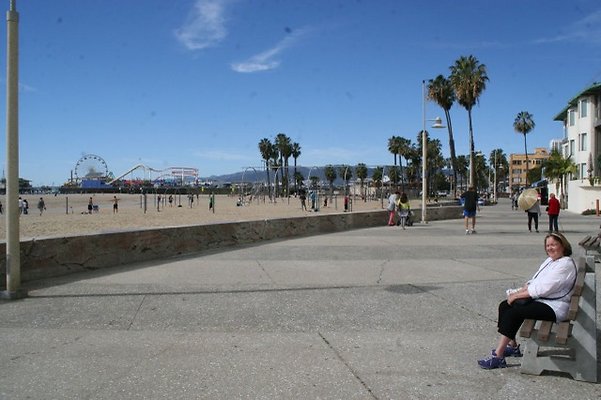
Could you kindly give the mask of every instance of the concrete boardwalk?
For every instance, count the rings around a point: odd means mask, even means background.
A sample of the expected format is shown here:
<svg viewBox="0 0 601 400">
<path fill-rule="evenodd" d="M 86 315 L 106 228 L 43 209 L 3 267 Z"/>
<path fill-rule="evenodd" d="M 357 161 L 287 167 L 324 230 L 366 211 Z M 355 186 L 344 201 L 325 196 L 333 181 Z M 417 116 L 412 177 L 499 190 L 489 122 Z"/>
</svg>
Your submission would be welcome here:
<svg viewBox="0 0 601 400">
<path fill-rule="evenodd" d="M 547 219 L 543 214 L 540 234 L 527 232 L 525 213 L 511 210 L 508 201 L 481 209 L 476 235 L 465 236 L 461 220 L 439 221 L 402 230 L 396 227 L 380 227 L 269 243 L 196 256 L 80 274 L 30 283 L 29 299 L 0 302 L 0 399 L 473 399 L 601 399 L 601 385 L 580 382 L 558 375 L 531 376 L 519 374 L 519 359 L 509 359 L 510 369 L 487 371 L 479 369 L 475 360 L 489 353 L 496 342 L 496 308 L 506 288 L 518 286 L 530 277 L 545 257 L 543 240 Z M 585 217 L 564 212 L 560 217 L 561 226 L 574 246 L 584 235 L 598 232 L 601 219 L 591 216 Z"/>
</svg>

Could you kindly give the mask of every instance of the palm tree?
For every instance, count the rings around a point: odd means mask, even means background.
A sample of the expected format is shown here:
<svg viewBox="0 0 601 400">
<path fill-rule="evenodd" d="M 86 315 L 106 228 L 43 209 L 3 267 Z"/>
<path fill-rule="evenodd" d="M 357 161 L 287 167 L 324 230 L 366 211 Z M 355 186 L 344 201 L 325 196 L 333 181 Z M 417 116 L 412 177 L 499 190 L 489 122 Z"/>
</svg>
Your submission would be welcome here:
<svg viewBox="0 0 601 400">
<path fill-rule="evenodd" d="M 293 142 L 291 148 L 291 156 L 293 157 L 294 163 L 294 176 L 296 177 L 297 175 L 297 160 L 300 156 L 301 154 L 301 147 L 299 143 L 295 142 Z M 296 178 L 295 180 L 295 192 L 299 191 L 298 190 L 297 185 L 298 180 Z"/>
<path fill-rule="evenodd" d="M 281 179 L 283 186 L 285 183 L 286 195 L 289 193 L 288 182 L 288 160 L 291 155 L 292 149 L 291 139 L 283 133 L 278 133 L 275 139 L 275 143 L 277 150 L 279 154 L 280 166 L 284 168 L 280 172 Z M 284 175 L 287 177 L 284 179 Z"/>
<path fill-rule="evenodd" d="M 545 169 L 545 176 L 551 180 L 556 180 L 556 192 L 560 193 L 560 200 L 562 207 L 566 208 L 568 200 L 566 187 L 567 185 L 567 177 L 572 174 L 576 173 L 577 167 L 575 163 L 571 159 L 571 157 L 564 158 L 558 150 L 553 149 L 548 159 L 543 162 L 543 166 Z"/>
<path fill-rule="evenodd" d="M 333 183 L 337 177 L 336 169 L 331 165 L 326 165 L 324 170 L 324 174 L 330 185 L 330 190 L 332 193 L 333 189 Z"/>
<path fill-rule="evenodd" d="M 461 155 L 457 157 L 457 171 L 460 179 L 458 187 L 463 187 L 463 181 L 466 176 L 468 172 L 468 165 L 469 161 L 467 156 L 463 155 Z"/>
<path fill-rule="evenodd" d="M 528 172 L 529 164 L 528 159 L 527 146 L 526 135 L 534 129 L 535 125 L 533 118 L 533 115 L 526 111 L 522 111 L 517 114 L 513 126 L 515 131 L 519 133 L 523 134 L 524 138 L 525 158 L 526 166 L 526 179 L 525 186 L 528 186 Z"/>
<path fill-rule="evenodd" d="M 383 201 L 383 187 L 382 183 L 383 179 L 383 167 L 379 167 L 374 168 L 372 175 L 372 184 L 375 186 L 376 190 L 376 194 L 378 193 L 377 190 L 378 185 L 380 188 L 380 195 L 382 198 L 382 203 Z M 382 205 L 383 207 L 383 202 Z"/>
<path fill-rule="evenodd" d="M 402 138 L 398 136 L 393 136 L 388 139 L 388 148 L 389 152 L 393 154 L 394 158 L 394 166 L 396 169 L 397 163 L 397 157 L 398 155 L 400 160 L 400 155 L 402 144 L 401 140 Z M 398 179 L 396 179 L 392 181 L 396 184 L 397 184 Z"/>
<path fill-rule="evenodd" d="M 454 138 L 453 133 L 450 112 L 456 98 L 451 82 L 442 75 L 438 75 L 434 80 L 430 80 L 428 84 L 428 99 L 432 100 L 438 104 L 443 109 L 445 113 L 446 120 L 449 137 L 449 145 L 451 160 L 451 167 L 456 191 L 457 173 L 457 163 Z M 456 193 L 453 193 L 453 197 L 456 197 Z"/>
<path fill-rule="evenodd" d="M 298 186 L 302 186 L 304 179 L 304 177 L 302 173 L 298 172 L 294 172 L 295 190 L 298 190 L 297 188 Z M 297 192 L 298 195 L 298 191 Z"/>
<path fill-rule="evenodd" d="M 368 169 L 365 163 L 359 163 L 355 168 L 355 173 L 357 177 L 360 181 L 361 193 L 361 195 L 365 202 L 367 201 L 367 196 L 365 196 L 364 189 L 364 182 L 367 177 L 368 173 Z"/>
<path fill-rule="evenodd" d="M 405 181 L 404 177 L 407 173 L 403 173 L 403 167 L 401 157 L 405 158 L 407 166 L 408 162 L 413 150 L 411 140 L 403 137 L 399 137 L 399 164 L 401 169 L 400 173 L 401 177 L 401 181 L 402 191 L 405 191 Z"/>
<path fill-rule="evenodd" d="M 466 109 L 468 113 L 469 129 L 470 152 L 469 156 L 470 160 L 470 184 L 475 184 L 474 157 L 475 150 L 474 143 L 472 119 L 472 107 L 477 104 L 480 96 L 485 89 L 488 78 L 485 65 L 480 63 L 473 55 L 468 56 L 461 56 L 450 69 L 451 71 L 450 80 L 459 104 Z"/>
<path fill-rule="evenodd" d="M 506 176 L 508 171 L 508 164 L 507 157 L 504 152 L 502 148 L 498 148 L 491 151 L 489 157 L 489 163 L 492 167 L 493 172 L 493 176 L 496 177 L 496 181 L 497 187 L 499 182 L 504 182 Z"/>
<path fill-rule="evenodd" d="M 275 143 L 271 143 L 272 151 L 272 157 L 270 161 L 270 167 L 274 172 L 274 197 L 277 197 L 279 194 L 279 184 L 282 180 L 278 181 L 277 176 L 277 172 L 281 167 L 280 157 L 278 149 Z"/>
<path fill-rule="evenodd" d="M 383 176 L 383 167 L 376 167 L 373 172 L 372 174 L 372 178 L 373 182 L 377 185 L 381 184 Z"/>
<path fill-rule="evenodd" d="M 260 140 L 258 145 L 260 153 L 262 158 L 265 162 L 266 168 L 265 168 L 267 176 L 267 184 L 270 188 L 269 166 L 269 162 L 272 157 L 273 146 L 268 138 L 264 138 Z M 271 199 L 271 189 L 269 193 Z"/>
</svg>

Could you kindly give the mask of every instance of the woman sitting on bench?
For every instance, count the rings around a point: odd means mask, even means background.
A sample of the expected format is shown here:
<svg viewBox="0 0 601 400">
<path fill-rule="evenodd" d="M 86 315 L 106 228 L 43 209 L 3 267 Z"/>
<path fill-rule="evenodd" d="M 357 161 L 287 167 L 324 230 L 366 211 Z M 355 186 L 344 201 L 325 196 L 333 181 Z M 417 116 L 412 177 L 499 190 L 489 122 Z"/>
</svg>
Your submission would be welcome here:
<svg viewBox="0 0 601 400">
<path fill-rule="evenodd" d="M 485 369 L 506 368 L 505 356 L 522 356 L 518 345 L 515 340 L 517 332 L 525 319 L 544 320 L 558 322 L 566 320 L 569 308 L 571 294 L 575 285 L 577 274 L 576 265 L 571 257 L 572 251 L 571 245 L 561 233 L 550 233 L 545 238 L 545 248 L 548 258 L 543 262 L 534 276 L 522 287 L 518 289 L 508 289 L 507 294 L 507 299 L 500 303 L 498 311 L 498 331 L 501 335 L 497 348 L 492 350 L 492 355 L 478 361 L 479 366 Z"/>
</svg>

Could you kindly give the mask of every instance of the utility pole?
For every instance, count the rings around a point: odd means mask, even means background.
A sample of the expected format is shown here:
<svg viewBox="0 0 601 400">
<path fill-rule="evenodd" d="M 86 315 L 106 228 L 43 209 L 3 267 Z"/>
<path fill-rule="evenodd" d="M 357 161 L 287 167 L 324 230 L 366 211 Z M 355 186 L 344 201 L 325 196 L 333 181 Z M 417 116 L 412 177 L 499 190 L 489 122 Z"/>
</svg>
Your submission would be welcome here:
<svg viewBox="0 0 601 400">
<path fill-rule="evenodd" d="M 26 292 L 21 288 L 20 253 L 20 229 L 19 222 L 20 214 L 18 205 L 19 189 L 19 164 L 18 99 L 19 41 L 18 33 L 19 15 L 16 9 L 16 0 L 10 0 L 10 8 L 7 12 L 7 81 L 6 144 L 7 175 L 6 180 L 6 285 L 6 291 L 0 292 L 0 297 L 7 299 L 18 299 L 26 296 Z"/>
</svg>

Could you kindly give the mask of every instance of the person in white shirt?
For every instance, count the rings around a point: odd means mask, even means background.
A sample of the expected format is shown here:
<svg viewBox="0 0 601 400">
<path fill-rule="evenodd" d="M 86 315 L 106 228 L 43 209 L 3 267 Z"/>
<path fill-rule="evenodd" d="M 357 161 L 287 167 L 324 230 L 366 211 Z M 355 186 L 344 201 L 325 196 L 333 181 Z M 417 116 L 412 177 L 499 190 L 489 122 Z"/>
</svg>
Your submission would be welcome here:
<svg viewBox="0 0 601 400">
<path fill-rule="evenodd" d="M 543 262 L 534 276 L 519 289 L 511 289 L 507 291 L 507 299 L 500 303 L 498 313 L 498 331 L 501 335 L 497 347 L 493 351 L 491 356 L 477 361 L 483 369 L 506 368 L 505 356 L 521 356 L 521 352 L 516 341 L 516 334 L 525 319 L 544 320 L 558 322 L 566 320 L 569 308 L 570 298 L 576 282 L 577 270 L 574 260 L 570 257 L 572 253 L 571 245 L 561 233 L 549 233 L 545 238 L 545 248 L 548 258 Z"/>
</svg>

